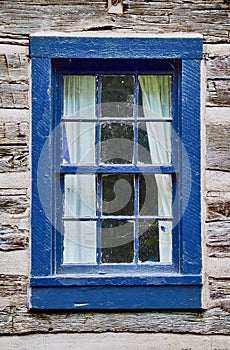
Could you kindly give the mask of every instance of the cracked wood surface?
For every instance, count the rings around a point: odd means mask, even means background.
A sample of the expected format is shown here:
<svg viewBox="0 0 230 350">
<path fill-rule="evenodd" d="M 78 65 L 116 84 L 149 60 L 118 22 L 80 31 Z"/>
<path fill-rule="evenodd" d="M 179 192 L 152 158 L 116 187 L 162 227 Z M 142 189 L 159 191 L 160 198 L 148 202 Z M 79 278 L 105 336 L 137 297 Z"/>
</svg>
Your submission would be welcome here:
<svg viewBox="0 0 230 350">
<path fill-rule="evenodd" d="M 48 2 L 44 0 L 37 0 L 32 2 L 28 0 L 17 2 L 10 0 L 2 0 L 0 4 L 1 21 L 0 30 L 3 38 L 11 37 L 13 38 L 18 37 L 24 39 L 30 34 L 36 31 L 48 30 L 63 31 L 69 32 L 83 30 L 99 30 L 100 28 L 111 29 L 118 29 L 138 31 L 153 31 L 157 33 L 182 31 L 203 33 L 206 41 L 217 42 L 228 42 L 228 27 L 229 5 L 223 1 L 217 0 L 210 1 L 206 0 L 186 1 L 182 1 L 174 0 L 169 2 L 161 0 L 155 1 L 141 1 L 129 0 L 124 2 L 124 14 L 121 16 L 117 16 L 107 13 L 107 1 L 63 1 L 51 0 Z"/>
</svg>

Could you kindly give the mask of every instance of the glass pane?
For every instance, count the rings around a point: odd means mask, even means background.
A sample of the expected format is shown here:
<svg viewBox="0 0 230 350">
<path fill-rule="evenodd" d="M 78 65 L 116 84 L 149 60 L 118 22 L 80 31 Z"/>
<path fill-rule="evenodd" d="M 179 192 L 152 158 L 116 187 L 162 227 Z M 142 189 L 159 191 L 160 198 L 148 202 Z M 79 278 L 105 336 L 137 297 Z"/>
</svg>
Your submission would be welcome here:
<svg viewBox="0 0 230 350">
<path fill-rule="evenodd" d="M 160 216 L 164 216 L 168 217 L 172 216 L 172 179 L 171 175 L 163 174 L 157 174 L 155 175 L 158 191 L 158 215 Z"/>
<path fill-rule="evenodd" d="M 134 258 L 134 228 L 133 223 L 129 221 L 115 220 L 102 220 L 102 250 L 101 248 L 102 255 L 102 263 L 132 263 Z"/>
<path fill-rule="evenodd" d="M 102 117 L 109 118 L 122 118 L 133 117 L 134 95 L 134 76 L 122 75 L 113 76 L 111 75 L 102 76 L 102 82 L 101 111 Z"/>
<path fill-rule="evenodd" d="M 95 175 L 87 174 L 81 175 L 65 175 L 64 184 L 64 217 L 88 217 L 96 215 L 96 182 Z"/>
<path fill-rule="evenodd" d="M 172 214 L 172 182 L 171 175 L 165 174 L 142 174 L 139 179 L 139 210 L 141 216 L 163 216 L 170 217 Z"/>
<path fill-rule="evenodd" d="M 129 216 L 134 215 L 134 176 L 132 175 L 112 174 L 114 175 L 102 175 L 102 209 L 103 215 L 116 215 Z"/>
<path fill-rule="evenodd" d="M 96 78 L 93 76 L 64 76 L 64 113 L 63 113 L 65 117 L 90 118 L 96 118 L 95 108 L 96 94 Z"/>
<path fill-rule="evenodd" d="M 157 216 L 158 214 L 158 191 L 155 176 L 154 174 L 141 174 L 139 177 L 139 211 L 140 215 L 145 216 Z"/>
<path fill-rule="evenodd" d="M 63 164 L 95 164 L 95 123 L 85 122 L 65 122 L 62 129 L 63 149 Z"/>
<path fill-rule="evenodd" d="M 139 261 L 142 262 L 155 262 L 159 261 L 159 237 L 158 222 L 156 221 L 140 221 L 139 224 Z"/>
<path fill-rule="evenodd" d="M 64 248 L 63 257 L 64 263 L 77 263 L 84 264 L 91 263 L 96 263 L 96 222 L 88 221 L 84 222 L 76 221 L 64 221 Z"/>
<path fill-rule="evenodd" d="M 134 132 L 133 123 L 128 123 L 122 122 L 120 123 L 105 123 L 101 124 L 101 162 L 109 164 L 129 164 L 133 162 L 133 140 Z"/>
<path fill-rule="evenodd" d="M 140 85 L 139 94 L 139 117 L 152 118 L 160 119 L 163 118 L 171 118 L 171 88 L 172 76 L 164 76 L 150 75 L 148 76 L 140 76 L 138 77 Z"/>
<path fill-rule="evenodd" d="M 159 238 L 159 246 L 160 262 L 169 263 L 173 262 L 172 261 L 172 221 L 161 220 L 158 222 Z"/>
<path fill-rule="evenodd" d="M 171 163 L 171 122 L 147 122 L 145 123 L 138 123 L 138 164 L 144 164 L 165 165 Z"/>
</svg>

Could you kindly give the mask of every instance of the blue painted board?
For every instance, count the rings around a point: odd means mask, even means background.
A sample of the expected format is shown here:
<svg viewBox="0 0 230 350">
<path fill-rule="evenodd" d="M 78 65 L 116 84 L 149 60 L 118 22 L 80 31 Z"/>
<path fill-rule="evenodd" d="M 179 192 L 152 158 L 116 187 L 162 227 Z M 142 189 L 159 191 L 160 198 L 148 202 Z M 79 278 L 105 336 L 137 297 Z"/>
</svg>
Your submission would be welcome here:
<svg viewBox="0 0 230 350">
<path fill-rule="evenodd" d="M 60 309 L 83 310 L 120 310 L 165 309 L 201 309 L 200 293 L 201 291 L 201 286 L 177 286 L 123 286 L 79 287 L 70 287 L 66 286 L 53 288 L 34 287 L 32 291 L 31 301 L 32 305 L 32 309 L 36 310 L 51 309 L 56 310 Z"/>
<path fill-rule="evenodd" d="M 116 58 L 120 59 L 124 58 L 135 59 L 147 59 L 151 58 L 158 59 L 189 59 L 202 58 L 202 38 L 145 38 L 147 37 L 139 38 L 100 38 L 95 35 L 95 37 L 76 37 L 32 36 L 30 44 L 30 57 L 37 57 L 64 58 L 104 58 L 102 59 L 108 58 L 112 59 Z"/>
</svg>

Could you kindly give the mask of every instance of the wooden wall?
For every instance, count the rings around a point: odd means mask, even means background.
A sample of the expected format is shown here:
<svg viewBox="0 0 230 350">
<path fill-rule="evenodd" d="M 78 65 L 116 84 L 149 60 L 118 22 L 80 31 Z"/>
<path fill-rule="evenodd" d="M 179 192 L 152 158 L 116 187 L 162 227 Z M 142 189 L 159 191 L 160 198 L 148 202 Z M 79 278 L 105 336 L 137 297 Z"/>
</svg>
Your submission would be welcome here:
<svg viewBox="0 0 230 350">
<path fill-rule="evenodd" d="M 230 151 L 230 126 L 229 99 L 230 85 L 229 14 L 230 10 L 229 1 L 217 0 L 188 0 L 158 1 L 124 0 L 124 15 L 107 14 L 106 1 L 60 0 L 1 0 L 0 7 L 0 189 L 0 334 L 9 336 L 50 333 L 73 333 L 130 332 L 134 333 L 193 334 L 207 336 L 216 336 L 220 334 L 224 337 L 230 334 Z M 204 286 L 203 300 L 206 312 L 162 312 L 114 313 L 30 313 L 27 308 L 29 261 L 29 254 L 30 158 L 30 98 L 29 94 L 30 78 L 29 35 L 34 32 L 47 30 L 68 32 L 85 31 L 100 31 L 168 33 L 181 31 L 201 33 L 204 37 L 204 73 L 202 79 L 203 110 L 202 123 L 202 181 Z M 16 337 L 3 337 L 0 344 L 6 344 Z"/>
</svg>

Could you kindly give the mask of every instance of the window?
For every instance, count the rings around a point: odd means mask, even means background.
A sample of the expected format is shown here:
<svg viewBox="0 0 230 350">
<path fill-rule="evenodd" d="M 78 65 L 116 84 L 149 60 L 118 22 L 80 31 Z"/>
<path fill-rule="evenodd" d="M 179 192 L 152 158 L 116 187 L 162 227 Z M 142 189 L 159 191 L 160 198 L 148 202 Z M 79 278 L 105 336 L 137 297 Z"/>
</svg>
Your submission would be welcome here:
<svg viewBox="0 0 230 350">
<path fill-rule="evenodd" d="M 32 243 L 31 308 L 36 309 L 196 309 L 201 308 L 201 240 L 200 207 L 200 62 L 202 56 L 202 41 L 199 36 L 181 37 L 99 37 L 91 35 L 70 37 L 33 35 L 31 39 L 32 79 Z"/>
</svg>

